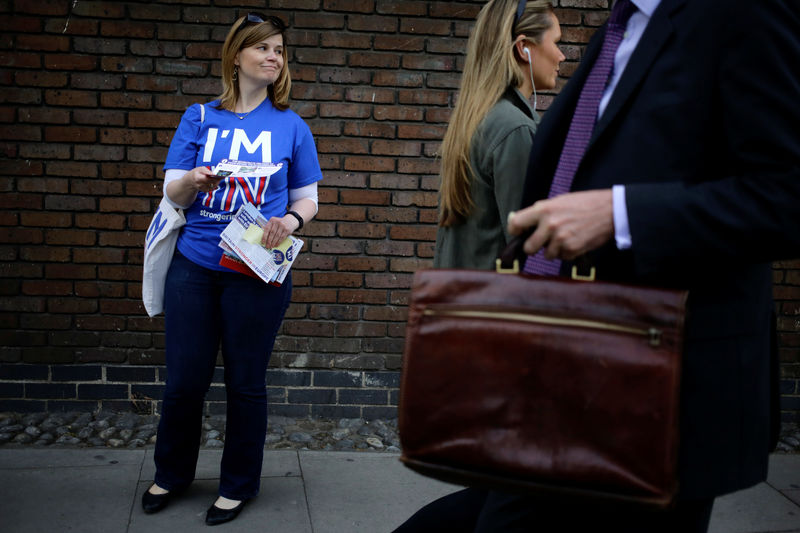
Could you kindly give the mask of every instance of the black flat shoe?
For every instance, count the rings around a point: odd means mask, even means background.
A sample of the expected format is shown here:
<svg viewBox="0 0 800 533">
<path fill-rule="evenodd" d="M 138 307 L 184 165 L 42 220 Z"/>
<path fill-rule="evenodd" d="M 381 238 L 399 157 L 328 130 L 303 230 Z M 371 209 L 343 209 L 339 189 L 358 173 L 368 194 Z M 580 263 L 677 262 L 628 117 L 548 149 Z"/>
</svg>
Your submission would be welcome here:
<svg viewBox="0 0 800 533">
<path fill-rule="evenodd" d="M 150 514 L 157 513 L 166 507 L 173 495 L 173 490 L 164 494 L 154 494 L 150 493 L 149 488 L 142 494 L 142 507 L 145 513 Z"/>
<path fill-rule="evenodd" d="M 247 500 L 243 500 L 235 507 L 231 509 L 222 509 L 213 504 L 207 512 L 205 521 L 207 525 L 216 525 L 231 521 L 236 518 L 243 508 Z"/>
</svg>

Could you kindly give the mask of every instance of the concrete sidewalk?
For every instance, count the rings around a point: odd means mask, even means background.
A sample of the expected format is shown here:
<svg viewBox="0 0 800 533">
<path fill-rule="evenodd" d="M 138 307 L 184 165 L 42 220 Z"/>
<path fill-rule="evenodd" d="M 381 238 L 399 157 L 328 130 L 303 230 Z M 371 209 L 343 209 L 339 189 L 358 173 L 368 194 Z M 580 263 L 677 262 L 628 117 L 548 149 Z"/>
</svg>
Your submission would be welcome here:
<svg viewBox="0 0 800 533">
<path fill-rule="evenodd" d="M 216 496 L 220 450 L 201 450 L 196 480 L 187 493 L 157 515 L 145 515 L 140 508 L 141 493 L 148 488 L 153 478 L 152 449 L 121 450 L 104 448 L 72 449 L 2 448 L 0 453 L 0 530 L 5 533 L 40 532 L 123 533 L 165 531 L 172 533 L 205 531 L 204 513 Z M 388 533 L 422 505 L 457 488 L 419 476 L 401 465 L 396 454 L 368 452 L 267 451 L 265 453 L 261 494 L 247 506 L 235 521 L 216 527 L 213 531 L 265 531 L 283 533 Z M 776 455 L 772 455 L 769 481 L 754 488 L 718 499 L 715 505 L 710 531 L 714 533 L 800 533 L 800 455 Z"/>
</svg>

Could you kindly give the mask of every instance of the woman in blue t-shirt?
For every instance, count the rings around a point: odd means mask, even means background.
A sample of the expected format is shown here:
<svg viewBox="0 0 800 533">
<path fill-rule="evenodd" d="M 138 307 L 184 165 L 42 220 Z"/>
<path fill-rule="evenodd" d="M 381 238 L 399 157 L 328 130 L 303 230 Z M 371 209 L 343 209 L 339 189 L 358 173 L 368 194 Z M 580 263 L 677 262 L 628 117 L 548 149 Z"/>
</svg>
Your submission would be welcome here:
<svg viewBox="0 0 800 533">
<path fill-rule="evenodd" d="M 317 211 L 317 183 L 322 177 L 311 132 L 303 120 L 288 108 L 291 79 L 286 61 L 285 26 L 279 18 L 252 12 L 234 22 L 222 48 L 222 95 L 212 103 L 191 105 L 183 115 L 170 146 L 165 165 L 165 197 L 173 206 L 184 209 L 186 219 L 165 284 L 166 365 L 168 373 L 155 452 L 156 476 L 153 484 L 142 496 L 143 511 L 153 513 L 165 508 L 170 498 L 193 482 L 199 447 L 204 399 L 210 385 L 221 346 L 227 401 L 226 438 L 221 465 L 219 497 L 206 514 L 206 522 L 211 525 L 235 519 L 247 500 L 258 494 L 267 421 L 266 371 L 275 337 L 291 298 L 291 273 L 279 287 L 220 266 L 220 234 L 243 203 L 253 203 L 268 221 L 261 243 L 273 248 L 314 217 Z M 223 159 L 272 163 L 281 168 L 267 178 L 216 177 L 210 169 Z"/>
</svg>

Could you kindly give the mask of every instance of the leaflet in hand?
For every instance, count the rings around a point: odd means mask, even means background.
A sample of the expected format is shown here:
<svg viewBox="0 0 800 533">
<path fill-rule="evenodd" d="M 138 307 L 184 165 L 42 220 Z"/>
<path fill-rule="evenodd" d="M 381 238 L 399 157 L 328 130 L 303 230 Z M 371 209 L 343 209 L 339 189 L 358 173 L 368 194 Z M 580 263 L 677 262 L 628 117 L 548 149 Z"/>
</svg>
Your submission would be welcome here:
<svg viewBox="0 0 800 533">
<path fill-rule="evenodd" d="M 220 245 L 223 249 L 234 254 L 243 262 L 260 278 L 266 282 L 278 285 L 282 283 L 303 245 L 303 241 L 291 235 L 275 248 L 265 249 L 261 244 L 263 228 L 268 222 L 255 206 L 249 203 L 242 206 L 222 233 Z"/>
<path fill-rule="evenodd" d="M 212 169 L 213 174 L 220 177 L 236 177 L 267 178 L 282 168 L 282 163 L 275 164 L 273 163 L 244 161 L 223 159 Z"/>
</svg>

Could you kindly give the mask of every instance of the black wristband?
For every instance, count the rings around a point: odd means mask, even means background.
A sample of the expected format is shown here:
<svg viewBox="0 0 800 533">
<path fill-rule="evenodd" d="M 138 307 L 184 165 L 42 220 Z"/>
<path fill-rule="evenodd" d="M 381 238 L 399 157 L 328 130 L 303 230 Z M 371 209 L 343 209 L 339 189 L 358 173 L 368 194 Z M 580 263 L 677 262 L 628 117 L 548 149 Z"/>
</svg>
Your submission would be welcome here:
<svg viewBox="0 0 800 533">
<path fill-rule="evenodd" d="M 298 229 L 297 227 L 298 230 L 303 228 L 304 224 L 304 220 L 303 219 L 297 212 L 291 210 L 286 213 L 288 214 L 294 216 L 297 220 L 299 224 Z"/>
</svg>

